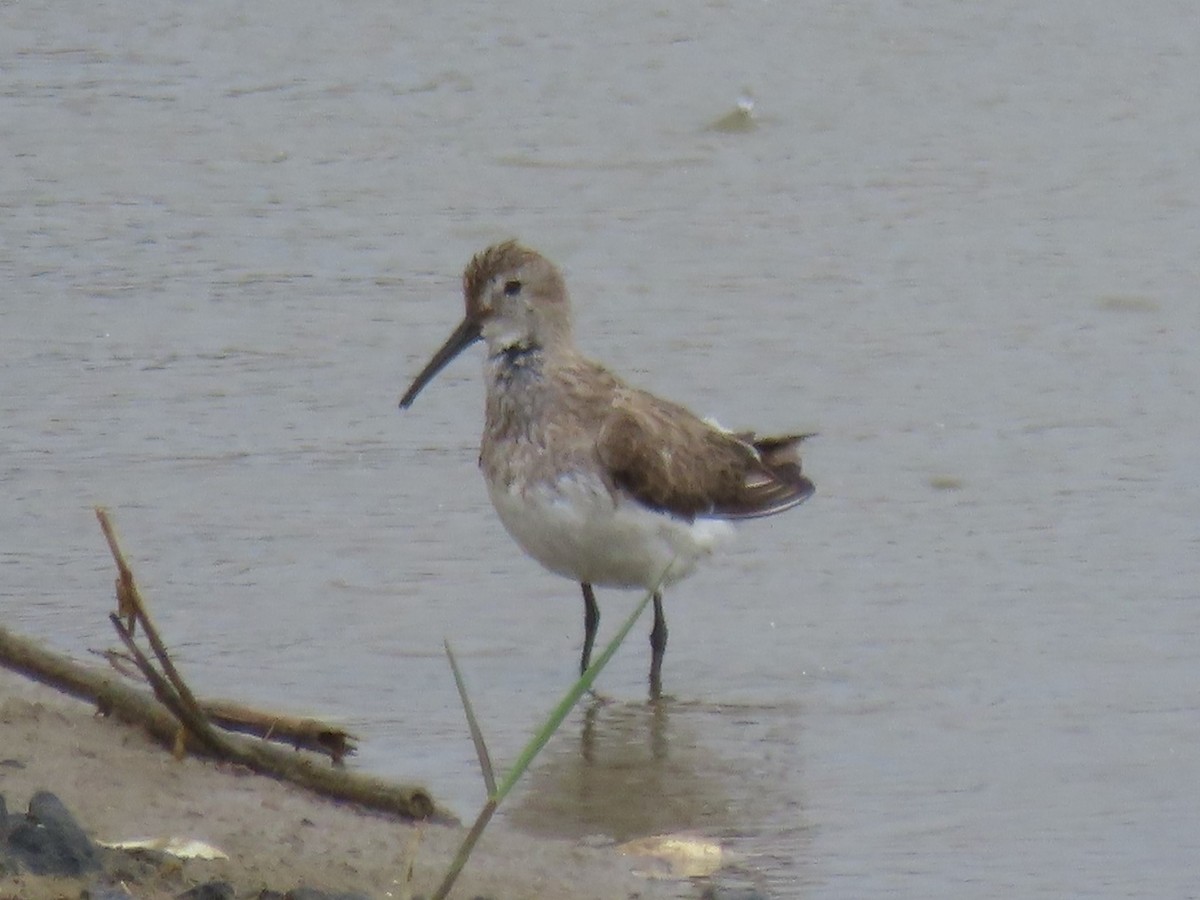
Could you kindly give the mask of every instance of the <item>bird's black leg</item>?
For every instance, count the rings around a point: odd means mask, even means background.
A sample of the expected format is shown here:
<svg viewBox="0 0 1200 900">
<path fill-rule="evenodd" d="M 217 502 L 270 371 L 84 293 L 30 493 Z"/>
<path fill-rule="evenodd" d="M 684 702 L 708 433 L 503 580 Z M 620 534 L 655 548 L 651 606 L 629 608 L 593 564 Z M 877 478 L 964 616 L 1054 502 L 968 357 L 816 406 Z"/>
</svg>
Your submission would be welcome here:
<svg viewBox="0 0 1200 900">
<path fill-rule="evenodd" d="M 654 616 L 654 622 L 650 637 L 652 656 L 649 680 L 650 684 L 650 698 L 655 701 L 661 697 L 661 668 L 667 642 L 668 632 L 662 606 L 662 596 L 660 592 L 655 592 L 653 596 Z"/>
<path fill-rule="evenodd" d="M 585 635 L 581 659 L 580 674 L 582 675 L 588 668 L 599 621 L 599 612 L 591 583 L 581 583 L 585 609 L 584 614 Z"/>
</svg>

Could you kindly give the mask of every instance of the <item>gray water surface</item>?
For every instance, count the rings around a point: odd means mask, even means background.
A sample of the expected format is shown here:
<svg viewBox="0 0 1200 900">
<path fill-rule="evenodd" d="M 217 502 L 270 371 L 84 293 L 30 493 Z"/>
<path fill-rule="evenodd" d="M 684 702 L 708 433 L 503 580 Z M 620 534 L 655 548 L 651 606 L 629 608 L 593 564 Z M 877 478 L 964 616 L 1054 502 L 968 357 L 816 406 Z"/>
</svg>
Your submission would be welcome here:
<svg viewBox="0 0 1200 900">
<path fill-rule="evenodd" d="M 576 709 L 502 817 L 509 827 L 600 842 L 686 828 L 722 840 L 736 855 L 736 876 L 778 897 L 1200 897 L 1200 603 L 1200 309 L 1195 278 L 1200 239 L 1200 20 L 1190 4 L 1036 3 L 383 4 L 349 4 L 12 3 L 0 7 L 0 611 L 5 625 L 75 654 L 114 643 L 105 626 L 114 570 L 90 508 L 109 506 L 161 628 L 199 691 L 338 718 L 364 737 L 359 766 L 418 780 L 466 817 L 484 793 L 440 643 L 453 640 L 496 759 L 509 761 L 572 679 L 583 628 L 578 588 L 523 559 L 494 518 L 474 463 L 482 414 L 478 351 L 449 368 L 404 415 L 394 408 L 401 391 L 460 316 L 459 271 L 476 250 L 517 235 L 565 267 L 584 347 L 634 381 L 738 428 L 819 430 L 805 457 L 819 494 L 794 513 L 745 525 L 732 552 L 668 594 L 667 704 L 645 705 L 646 621 L 600 677 L 607 704 Z M 706 128 L 751 92 L 757 128 L 732 134 Z M 638 597 L 602 591 L 604 639 Z"/>
</svg>

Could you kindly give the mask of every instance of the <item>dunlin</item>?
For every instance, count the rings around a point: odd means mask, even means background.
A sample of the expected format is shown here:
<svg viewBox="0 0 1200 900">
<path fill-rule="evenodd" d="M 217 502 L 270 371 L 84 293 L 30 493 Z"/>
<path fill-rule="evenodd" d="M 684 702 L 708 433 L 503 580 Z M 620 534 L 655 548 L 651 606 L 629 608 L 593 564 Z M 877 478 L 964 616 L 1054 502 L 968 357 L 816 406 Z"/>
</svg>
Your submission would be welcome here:
<svg viewBox="0 0 1200 900">
<path fill-rule="evenodd" d="M 558 268 L 538 253 L 511 240 L 488 248 L 473 258 L 462 275 L 466 314 L 460 325 L 417 376 L 399 403 L 408 409 L 424 386 L 459 353 L 480 339 L 486 343 L 486 417 L 479 460 L 493 505 L 507 530 L 525 552 L 551 571 L 581 583 L 585 630 L 580 669 L 588 668 L 599 619 L 593 586 L 654 589 L 650 694 L 658 698 L 667 633 L 660 588 L 681 580 L 733 532 L 729 521 L 771 515 L 798 505 L 815 491 L 812 482 L 802 474 L 798 446 L 807 434 L 757 439 L 752 433 L 731 433 L 697 417 L 685 408 L 628 385 L 604 367 L 583 357 L 575 346 L 567 289 Z"/>
</svg>

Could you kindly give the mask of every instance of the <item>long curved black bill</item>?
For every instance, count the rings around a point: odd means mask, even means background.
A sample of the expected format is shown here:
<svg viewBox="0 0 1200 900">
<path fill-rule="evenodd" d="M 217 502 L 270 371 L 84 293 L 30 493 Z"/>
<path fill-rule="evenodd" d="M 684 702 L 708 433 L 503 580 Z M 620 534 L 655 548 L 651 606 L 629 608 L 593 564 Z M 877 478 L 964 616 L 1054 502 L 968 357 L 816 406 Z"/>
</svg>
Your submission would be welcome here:
<svg viewBox="0 0 1200 900">
<path fill-rule="evenodd" d="M 399 405 L 401 409 L 407 409 L 414 401 L 421 390 L 452 360 L 461 352 L 481 338 L 481 327 L 479 323 L 468 318 L 464 319 L 418 375 L 401 399 Z"/>
</svg>

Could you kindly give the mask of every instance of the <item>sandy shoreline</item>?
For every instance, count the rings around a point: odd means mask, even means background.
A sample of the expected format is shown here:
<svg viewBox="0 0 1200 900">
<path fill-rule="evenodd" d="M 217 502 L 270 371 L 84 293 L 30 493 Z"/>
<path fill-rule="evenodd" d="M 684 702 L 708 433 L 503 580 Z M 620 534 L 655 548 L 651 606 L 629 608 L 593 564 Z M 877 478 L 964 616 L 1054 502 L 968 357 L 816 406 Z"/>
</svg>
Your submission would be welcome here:
<svg viewBox="0 0 1200 900">
<path fill-rule="evenodd" d="M 399 880 L 417 829 L 407 823 L 347 808 L 269 779 L 197 759 L 175 760 L 137 730 L 94 715 L 88 706 L 0 669 L 0 761 L 0 790 L 11 812 L 23 811 L 34 793 L 45 788 L 57 794 L 91 837 L 105 842 L 148 837 L 178 836 L 203 840 L 228 853 L 229 860 L 188 860 L 163 877 L 130 888 L 136 898 L 172 897 L 194 885 L 217 879 L 233 883 L 239 898 L 267 889 L 284 892 L 302 886 L 337 892 L 356 891 L 371 897 L 402 897 Z M 482 839 L 451 896 L 509 898 L 660 898 L 695 893 L 686 885 L 650 881 L 632 874 L 633 863 L 613 850 L 529 838 L 495 824 Z M 416 894 L 428 894 L 437 883 L 463 835 L 461 829 L 433 825 L 421 827 L 412 887 Z M 78 896 L 85 882 L 0 875 L 0 897 L 44 898 Z"/>
</svg>

